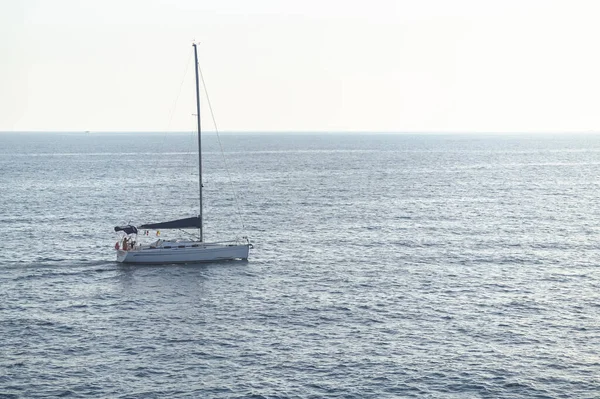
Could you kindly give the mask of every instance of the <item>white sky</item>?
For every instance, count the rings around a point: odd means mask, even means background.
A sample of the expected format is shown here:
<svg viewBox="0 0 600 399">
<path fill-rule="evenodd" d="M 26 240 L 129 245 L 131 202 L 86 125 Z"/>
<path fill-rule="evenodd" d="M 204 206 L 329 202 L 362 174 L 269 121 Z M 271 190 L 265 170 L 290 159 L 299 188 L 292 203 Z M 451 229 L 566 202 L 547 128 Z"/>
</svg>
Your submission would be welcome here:
<svg viewBox="0 0 600 399">
<path fill-rule="evenodd" d="M 600 1 L 570 0 L 366 0 L 360 1 L 308 0 L 298 1 L 254 0 L 53 0 L 0 0 L 0 131 L 140 131 L 193 130 L 193 93 L 192 40 L 200 41 L 200 60 L 219 127 L 223 131 L 424 131 L 487 132 L 600 131 Z M 174 106 L 189 62 L 179 102 Z"/>
</svg>

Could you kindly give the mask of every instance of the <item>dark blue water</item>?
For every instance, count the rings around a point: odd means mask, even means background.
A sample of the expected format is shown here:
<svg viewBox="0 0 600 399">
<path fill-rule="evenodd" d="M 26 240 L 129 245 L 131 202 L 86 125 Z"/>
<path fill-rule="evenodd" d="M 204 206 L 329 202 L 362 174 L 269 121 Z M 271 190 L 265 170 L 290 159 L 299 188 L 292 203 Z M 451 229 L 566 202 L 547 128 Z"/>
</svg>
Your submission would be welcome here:
<svg viewBox="0 0 600 399">
<path fill-rule="evenodd" d="M 224 167 L 215 137 L 205 139 L 206 230 L 210 240 L 248 234 L 255 245 L 249 261 L 193 265 L 129 266 L 115 263 L 113 226 L 130 221 L 136 223 L 195 215 L 197 204 L 192 135 L 183 134 L 2 134 L 0 139 L 0 397 L 195 398 L 598 398 L 600 387 L 600 136 L 339 135 L 225 135 L 221 138 L 230 173 Z M 230 179 L 238 195 L 231 194 Z"/>
</svg>

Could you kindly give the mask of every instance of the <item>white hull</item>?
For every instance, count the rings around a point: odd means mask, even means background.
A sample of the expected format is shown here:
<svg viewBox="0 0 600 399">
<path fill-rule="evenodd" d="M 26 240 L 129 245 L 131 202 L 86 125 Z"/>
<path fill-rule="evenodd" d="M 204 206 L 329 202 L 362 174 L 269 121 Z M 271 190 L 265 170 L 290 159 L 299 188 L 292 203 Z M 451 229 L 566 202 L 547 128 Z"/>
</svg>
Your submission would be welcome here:
<svg viewBox="0 0 600 399">
<path fill-rule="evenodd" d="M 173 243 L 173 245 L 167 245 L 160 247 L 156 247 L 144 246 L 125 251 L 121 249 L 117 250 L 117 261 L 124 263 L 160 264 L 205 262 L 240 259 L 247 259 L 249 254 L 250 244 L 244 244 L 229 245 L 225 244 L 207 244 L 197 243 L 193 246 L 185 245 L 178 245 L 178 243 Z"/>
</svg>

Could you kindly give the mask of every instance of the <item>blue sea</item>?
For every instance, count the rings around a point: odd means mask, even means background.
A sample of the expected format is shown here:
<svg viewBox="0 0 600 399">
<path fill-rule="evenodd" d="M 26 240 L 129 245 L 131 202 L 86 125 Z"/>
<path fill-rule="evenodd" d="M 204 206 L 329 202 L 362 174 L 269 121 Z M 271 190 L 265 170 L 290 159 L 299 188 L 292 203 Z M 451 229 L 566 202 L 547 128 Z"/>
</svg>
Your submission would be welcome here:
<svg viewBox="0 0 600 399">
<path fill-rule="evenodd" d="M 186 133 L 0 133 L 0 398 L 600 398 L 600 135 L 383 134 L 222 134 L 220 143 L 208 133 L 203 143 L 206 240 L 214 241 L 247 235 L 254 244 L 249 261 L 155 266 L 116 264 L 114 225 L 162 221 L 196 215 L 199 207 L 194 135 Z M 163 231 L 163 238 L 179 233 Z"/>
</svg>

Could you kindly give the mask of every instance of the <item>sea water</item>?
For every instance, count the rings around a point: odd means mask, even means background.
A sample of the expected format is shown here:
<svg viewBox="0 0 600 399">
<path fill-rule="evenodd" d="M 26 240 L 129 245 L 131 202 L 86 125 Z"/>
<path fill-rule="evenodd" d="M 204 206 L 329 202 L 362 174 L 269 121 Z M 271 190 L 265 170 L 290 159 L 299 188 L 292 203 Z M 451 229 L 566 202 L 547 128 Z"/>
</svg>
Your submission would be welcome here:
<svg viewBox="0 0 600 399">
<path fill-rule="evenodd" d="M 208 242 L 248 235 L 255 246 L 248 261 L 160 266 L 123 265 L 115 262 L 116 225 L 163 221 L 197 215 L 199 206 L 194 134 L 134 133 L 2 133 L 0 143 L 0 398 L 66 397 L 105 398 L 397 398 L 598 398 L 600 387 L 600 136 L 587 135 L 233 134 L 206 137 L 203 142 L 204 210 Z M 162 238 L 176 237 L 180 232 L 162 231 Z"/>
</svg>

